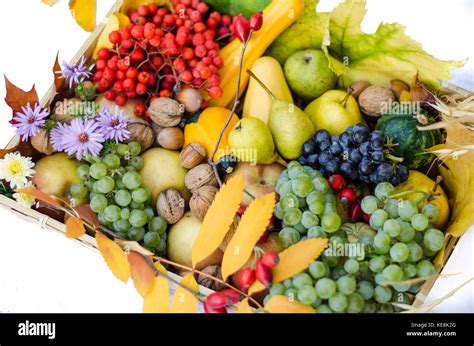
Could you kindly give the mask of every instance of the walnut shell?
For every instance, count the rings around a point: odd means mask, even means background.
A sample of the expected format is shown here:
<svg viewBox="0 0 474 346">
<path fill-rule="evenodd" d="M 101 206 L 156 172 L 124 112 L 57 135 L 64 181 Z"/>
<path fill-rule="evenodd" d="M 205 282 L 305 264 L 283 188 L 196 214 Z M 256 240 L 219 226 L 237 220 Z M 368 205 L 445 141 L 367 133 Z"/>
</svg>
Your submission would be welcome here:
<svg viewBox="0 0 474 346">
<path fill-rule="evenodd" d="M 133 121 L 128 123 L 127 128 L 130 133 L 130 137 L 128 142 L 134 141 L 139 142 L 141 146 L 143 152 L 149 148 L 154 144 L 155 140 L 155 136 L 153 131 L 151 127 L 146 123 L 138 121 Z"/>
<path fill-rule="evenodd" d="M 54 151 L 54 149 L 51 143 L 49 135 L 48 135 L 44 129 L 41 129 L 39 133 L 31 138 L 30 142 L 33 147 L 38 151 L 42 153 L 47 155 L 51 155 Z"/>
<path fill-rule="evenodd" d="M 199 274 L 197 280 L 200 285 L 216 291 L 220 291 L 226 288 L 226 286 L 207 277 L 201 274 Z M 204 273 L 212 276 L 219 279 L 222 279 L 221 267 L 217 265 L 212 265 L 200 270 Z"/>
<path fill-rule="evenodd" d="M 153 122 L 160 126 L 165 127 L 172 127 L 176 126 L 180 123 L 183 116 L 184 108 L 180 103 L 173 99 L 169 98 L 162 97 L 153 101 L 148 108 L 148 112 L 150 117 Z"/>
<path fill-rule="evenodd" d="M 156 206 L 157 211 L 159 215 L 169 224 L 173 224 L 177 222 L 181 219 L 184 214 L 185 208 L 185 201 L 177 190 L 169 189 L 161 192 L 158 196 Z"/>
<path fill-rule="evenodd" d="M 391 90 L 387 88 L 378 86 L 370 86 L 361 93 L 358 99 L 361 110 L 367 115 L 373 117 L 379 117 L 384 111 L 389 109 L 391 103 L 395 100 L 395 96 Z"/>
<path fill-rule="evenodd" d="M 211 186 L 204 186 L 194 191 L 189 203 L 191 212 L 198 220 L 203 220 L 206 214 L 214 199 L 217 192 L 218 192 L 218 188 Z"/>
<path fill-rule="evenodd" d="M 185 186 L 192 192 L 204 186 L 213 186 L 218 187 L 218 182 L 213 169 L 211 165 L 205 163 L 197 166 L 191 169 L 187 174 L 185 178 Z"/>
</svg>

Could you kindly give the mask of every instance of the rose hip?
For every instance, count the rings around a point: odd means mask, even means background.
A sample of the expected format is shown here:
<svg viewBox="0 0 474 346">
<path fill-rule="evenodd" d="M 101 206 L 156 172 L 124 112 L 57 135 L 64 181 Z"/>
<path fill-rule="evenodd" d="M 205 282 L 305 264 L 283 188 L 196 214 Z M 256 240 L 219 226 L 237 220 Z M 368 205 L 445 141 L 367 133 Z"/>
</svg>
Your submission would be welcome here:
<svg viewBox="0 0 474 346">
<path fill-rule="evenodd" d="M 259 259 L 260 260 L 257 260 L 255 271 L 256 279 L 260 282 L 266 287 L 268 287 L 271 285 L 272 277 L 272 273 L 270 268 L 268 267 Z"/>
<path fill-rule="evenodd" d="M 269 268 L 272 268 L 278 264 L 279 260 L 279 258 L 275 251 L 269 251 L 262 256 L 260 260 L 261 260 L 262 264 Z"/>
<path fill-rule="evenodd" d="M 245 291 L 249 289 L 250 286 L 255 282 L 256 276 L 255 271 L 250 268 L 251 267 L 247 267 L 243 269 L 242 269 L 239 276 L 239 282 L 241 289 Z"/>
</svg>

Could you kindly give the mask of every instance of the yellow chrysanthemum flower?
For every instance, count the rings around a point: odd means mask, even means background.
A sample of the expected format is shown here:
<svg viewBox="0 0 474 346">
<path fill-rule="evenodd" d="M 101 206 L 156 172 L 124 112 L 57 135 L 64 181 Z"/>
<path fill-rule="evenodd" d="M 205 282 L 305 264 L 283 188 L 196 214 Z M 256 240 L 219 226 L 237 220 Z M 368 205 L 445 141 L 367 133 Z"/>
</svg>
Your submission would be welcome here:
<svg viewBox="0 0 474 346">
<path fill-rule="evenodd" d="M 10 183 L 10 186 L 12 189 L 24 187 L 28 182 L 28 178 L 32 176 L 35 172 L 33 168 L 34 164 L 29 157 L 23 157 L 18 152 L 6 154 L 4 158 L 0 160 L 0 180 L 5 180 Z"/>
</svg>

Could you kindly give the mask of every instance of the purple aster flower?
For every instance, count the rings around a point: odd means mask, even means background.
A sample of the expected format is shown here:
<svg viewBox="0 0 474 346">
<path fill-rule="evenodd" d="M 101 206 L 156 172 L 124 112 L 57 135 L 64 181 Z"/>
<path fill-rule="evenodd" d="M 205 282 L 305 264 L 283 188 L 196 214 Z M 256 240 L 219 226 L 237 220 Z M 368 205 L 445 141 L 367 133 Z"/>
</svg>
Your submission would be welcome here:
<svg viewBox="0 0 474 346">
<path fill-rule="evenodd" d="M 99 125 L 96 121 L 89 119 L 85 119 L 75 118 L 67 128 L 64 133 L 61 145 L 63 146 L 63 150 L 69 155 L 76 155 L 77 160 L 80 160 L 89 154 L 94 156 L 98 156 L 103 147 L 103 143 L 105 140 L 104 136 L 97 130 Z"/>
<path fill-rule="evenodd" d="M 60 152 L 64 150 L 63 140 L 64 140 L 65 135 L 68 131 L 69 130 L 69 126 L 62 123 L 58 122 L 56 126 L 52 129 L 50 133 L 50 137 L 51 143 L 55 151 Z"/>
<path fill-rule="evenodd" d="M 89 77 L 93 73 L 89 72 L 93 69 L 94 64 L 87 67 L 85 65 L 86 59 L 84 55 L 80 61 L 81 62 L 71 65 L 64 61 L 62 63 L 62 71 L 58 71 L 55 73 L 60 73 L 62 78 L 67 79 L 69 83 L 69 88 L 72 88 L 73 83 L 79 84 L 84 79 Z"/>
<path fill-rule="evenodd" d="M 13 126 L 17 128 L 16 133 L 24 141 L 28 140 L 28 138 L 34 136 L 40 132 L 40 127 L 45 125 L 45 118 L 49 116 L 50 114 L 49 110 L 40 106 L 37 102 L 32 110 L 29 102 L 26 107 L 21 107 L 22 112 L 17 112 L 13 118 Z"/>
<path fill-rule="evenodd" d="M 123 142 L 130 138 L 130 133 L 127 128 L 128 119 L 123 115 L 124 111 L 119 109 L 116 105 L 113 115 L 106 106 L 105 106 L 99 114 L 98 113 L 97 121 L 99 125 L 99 130 L 104 136 L 106 140 L 113 139 L 116 143 Z"/>
</svg>

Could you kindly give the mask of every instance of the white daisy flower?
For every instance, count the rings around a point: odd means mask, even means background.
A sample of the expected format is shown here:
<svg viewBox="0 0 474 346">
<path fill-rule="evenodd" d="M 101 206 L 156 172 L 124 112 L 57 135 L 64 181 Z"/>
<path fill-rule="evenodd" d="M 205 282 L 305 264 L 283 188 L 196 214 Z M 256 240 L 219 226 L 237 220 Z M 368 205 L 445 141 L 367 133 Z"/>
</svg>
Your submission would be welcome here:
<svg viewBox="0 0 474 346">
<path fill-rule="evenodd" d="M 4 158 L 0 160 L 0 180 L 5 180 L 10 183 L 10 186 L 12 189 L 16 188 L 20 188 L 24 186 L 28 183 L 28 178 L 32 177 L 35 172 L 33 168 L 34 164 L 29 157 L 25 157 L 21 156 L 18 152 L 6 154 Z"/>
<path fill-rule="evenodd" d="M 36 203 L 35 198 L 27 194 L 19 193 L 14 193 L 12 196 L 20 205 L 27 208 L 32 208 L 30 207 Z M 30 182 L 28 182 L 24 187 L 31 186 L 35 186 Z"/>
</svg>

